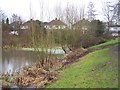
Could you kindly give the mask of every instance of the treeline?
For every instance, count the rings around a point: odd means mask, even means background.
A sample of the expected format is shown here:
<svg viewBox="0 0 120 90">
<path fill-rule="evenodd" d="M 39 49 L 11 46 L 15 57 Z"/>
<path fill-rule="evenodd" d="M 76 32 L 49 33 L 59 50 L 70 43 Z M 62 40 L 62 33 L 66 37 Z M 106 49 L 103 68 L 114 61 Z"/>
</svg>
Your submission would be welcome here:
<svg viewBox="0 0 120 90">
<path fill-rule="evenodd" d="M 89 46 L 103 42 L 108 39 L 108 35 L 106 34 L 105 33 L 105 24 L 101 21 L 97 20 L 89 21 L 84 19 L 79 21 L 77 25 L 73 25 L 72 28 L 61 29 L 57 30 L 47 30 L 44 28 L 44 24 L 38 20 L 37 19 L 37 24 L 35 20 L 30 20 L 30 30 L 21 30 L 20 27 L 21 24 L 19 23 L 14 23 L 14 29 L 12 26 L 13 23 L 11 24 L 8 23 L 8 19 L 6 19 L 6 23 L 2 23 L 3 37 L 3 46 L 5 46 L 7 45 L 11 47 L 11 46 L 16 47 L 33 47 L 33 46 L 37 47 L 41 47 L 42 44 L 54 44 L 53 46 L 57 46 L 56 45 L 60 46 L 66 46 L 72 49 L 74 48 L 85 47 L 89 47 Z M 14 35 L 10 35 L 9 33 L 11 30 L 15 30 L 18 31 L 19 35 L 18 36 Z M 42 46 L 43 48 L 44 46 L 44 45 Z M 51 47 L 53 45 L 49 46 Z M 40 43 L 41 45 L 39 45 Z"/>
<path fill-rule="evenodd" d="M 2 23 L 3 37 L 3 47 L 7 48 L 8 47 L 21 47 L 19 48 L 26 47 L 31 47 L 41 53 L 39 55 L 42 62 L 43 64 L 44 60 L 49 60 L 52 54 L 48 54 L 47 52 L 48 48 L 51 49 L 55 47 L 62 47 L 62 48 L 66 54 L 67 53 L 70 51 L 74 51 L 79 48 L 86 48 L 91 46 L 97 44 L 104 42 L 110 39 L 112 37 L 107 34 L 106 32 L 106 28 L 105 23 L 104 23 L 101 21 L 95 19 L 95 14 L 93 11 L 94 9 L 92 3 L 90 3 L 91 10 L 89 10 L 89 19 L 85 18 L 84 8 L 82 13 L 82 10 L 80 10 L 80 14 L 75 13 L 76 10 L 71 7 L 73 6 L 68 5 L 65 10 L 65 14 L 62 14 L 62 17 L 60 12 L 56 12 L 57 16 L 55 17 L 59 18 L 64 21 L 68 24 L 68 28 L 64 29 L 54 30 L 46 30 L 44 27 L 43 23 L 39 21 L 35 21 L 31 19 L 29 22 L 30 22 L 30 29 L 28 30 L 21 30 L 20 25 L 21 27 L 22 22 L 21 18 L 18 16 L 14 14 L 12 16 L 12 23 L 9 23 L 9 19 L 3 20 L 5 19 L 2 19 Z M 12 30 L 14 30 L 18 31 L 19 35 L 13 35 L 8 33 Z M 57 11 L 60 11 L 59 8 L 57 8 Z M 41 50 L 38 49 L 41 48 Z M 14 28 L 13 26 L 14 23 Z M 65 16 L 65 20 L 64 18 Z"/>
</svg>

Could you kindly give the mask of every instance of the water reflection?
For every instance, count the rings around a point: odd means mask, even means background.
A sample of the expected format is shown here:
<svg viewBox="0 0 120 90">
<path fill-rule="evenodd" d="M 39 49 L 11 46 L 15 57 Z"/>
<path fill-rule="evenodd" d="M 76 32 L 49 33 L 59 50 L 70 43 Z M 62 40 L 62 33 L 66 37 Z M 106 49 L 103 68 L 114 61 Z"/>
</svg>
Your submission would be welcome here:
<svg viewBox="0 0 120 90">
<path fill-rule="evenodd" d="M 33 63 L 38 62 L 40 60 L 39 56 L 37 52 L 29 51 L 15 50 L 3 50 L 2 57 L 2 70 L 0 70 L 0 72 L 4 73 L 8 73 L 6 72 L 11 73 L 16 72 L 21 70 L 22 68 L 22 67 L 30 65 Z M 63 57 L 63 53 L 62 55 L 59 55 L 59 58 Z"/>
<path fill-rule="evenodd" d="M 38 55 L 39 54 L 34 52 L 20 51 L 13 50 L 5 51 L 3 49 L 3 55 L 2 53 L 3 57 L 2 64 L 2 70 L 4 71 L 0 71 L 1 72 L 5 73 L 9 72 L 10 73 L 19 71 L 23 66 L 27 65 L 27 66 L 32 64 L 33 63 L 37 61 L 39 61 Z"/>
</svg>

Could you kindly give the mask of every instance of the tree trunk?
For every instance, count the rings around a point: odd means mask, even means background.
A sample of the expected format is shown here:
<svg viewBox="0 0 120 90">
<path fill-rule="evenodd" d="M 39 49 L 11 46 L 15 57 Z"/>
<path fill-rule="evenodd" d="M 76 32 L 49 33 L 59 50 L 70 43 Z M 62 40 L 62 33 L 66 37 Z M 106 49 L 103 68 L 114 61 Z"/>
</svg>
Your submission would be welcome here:
<svg viewBox="0 0 120 90">
<path fill-rule="evenodd" d="M 66 55 L 67 52 L 64 46 L 62 46 L 62 48 Z"/>
</svg>

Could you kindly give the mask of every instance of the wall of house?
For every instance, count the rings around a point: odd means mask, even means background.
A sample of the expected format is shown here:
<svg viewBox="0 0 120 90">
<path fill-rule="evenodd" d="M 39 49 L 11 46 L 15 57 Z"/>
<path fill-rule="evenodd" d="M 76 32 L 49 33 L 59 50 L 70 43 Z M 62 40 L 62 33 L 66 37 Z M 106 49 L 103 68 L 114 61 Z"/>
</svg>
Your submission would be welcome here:
<svg viewBox="0 0 120 90">
<path fill-rule="evenodd" d="M 115 31 L 113 32 L 117 32 L 120 31 L 120 27 L 110 27 L 109 31 L 111 32 Z"/>
<path fill-rule="evenodd" d="M 64 25 L 46 25 L 45 28 L 48 29 L 65 29 L 67 27 Z"/>
<path fill-rule="evenodd" d="M 29 29 L 29 28 L 26 24 L 25 26 L 21 26 L 21 29 Z"/>
</svg>

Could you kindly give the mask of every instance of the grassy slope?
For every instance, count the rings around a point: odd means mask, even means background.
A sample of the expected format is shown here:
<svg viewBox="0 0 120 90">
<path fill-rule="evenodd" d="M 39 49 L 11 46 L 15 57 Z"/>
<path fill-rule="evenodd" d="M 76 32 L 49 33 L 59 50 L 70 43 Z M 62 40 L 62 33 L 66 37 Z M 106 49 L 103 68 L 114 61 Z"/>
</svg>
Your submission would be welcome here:
<svg viewBox="0 0 120 90">
<path fill-rule="evenodd" d="M 90 47 L 91 48 L 99 48 L 99 47 L 107 45 L 112 44 L 119 42 L 120 42 L 120 37 L 115 39 L 114 39 L 104 43 Z M 20 48 L 20 50 L 27 51 L 35 51 L 35 49 L 33 48 Z M 62 48 L 60 47 L 56 47 L 52 48 L 52 51 L 56 50 L 60 50 L 61 52 Z M 38 48 L 39 51 L 42 51 L 41 48 Z M 43 47 L 44 51 L 46 51 L 45 47 L 44 49 Z M 48 48 L 48 51 L 50 51 L 50 48 Z"/>
<path fill-rule="evenodd" d="M 73 64 L 62 72 L 61 71 L 59 80 L 52 84 L 53 85 L 48 86 L 48 88 L 101 88 L 106 87 L 113 88 L 117 87 L 118 83 L 118 59 L 113 57 L 111 57 L 109 53 L 111 49 L 109 48 L 105 48 L 107 49 L 104 49 L 97 51 L 91 53 L 81 59 L 80 61 Z"/>
<path fill-rule="evenodd" d="M 90 47 L 91 48 L 97 48 L 103 46 L 112 44 L 120 42 L 120 37 L 115 39 L 114 39 L 104 43 L 100 44 Z"/>
</svg>

